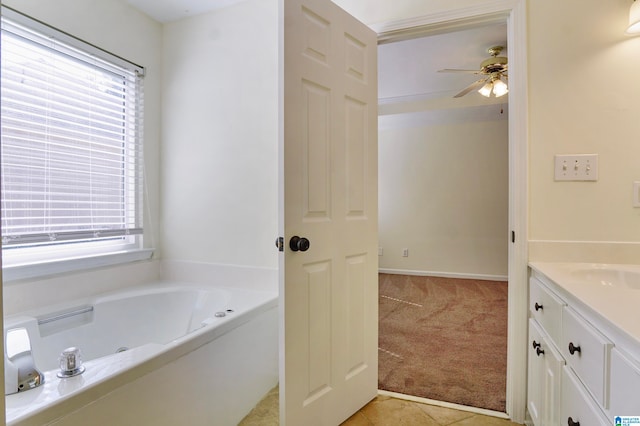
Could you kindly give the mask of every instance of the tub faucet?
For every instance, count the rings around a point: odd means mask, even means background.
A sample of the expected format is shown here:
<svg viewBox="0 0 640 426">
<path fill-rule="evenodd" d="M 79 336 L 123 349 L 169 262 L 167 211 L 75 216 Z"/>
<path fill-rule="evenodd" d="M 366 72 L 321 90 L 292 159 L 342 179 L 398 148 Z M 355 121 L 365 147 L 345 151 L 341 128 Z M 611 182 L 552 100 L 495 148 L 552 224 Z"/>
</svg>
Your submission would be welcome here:
<svg viewBox="0 0 640 426">
<path fill-rule="evenodd" d="M 7 331 L 5 339 L 5 394 L 11 394 L 32 389 L 39 386 L 44 383 L 44 376 L 36 367 L 32 353 L 31 344 L 28 332 L 25 328 L 15 328 Z"/>
</svg>

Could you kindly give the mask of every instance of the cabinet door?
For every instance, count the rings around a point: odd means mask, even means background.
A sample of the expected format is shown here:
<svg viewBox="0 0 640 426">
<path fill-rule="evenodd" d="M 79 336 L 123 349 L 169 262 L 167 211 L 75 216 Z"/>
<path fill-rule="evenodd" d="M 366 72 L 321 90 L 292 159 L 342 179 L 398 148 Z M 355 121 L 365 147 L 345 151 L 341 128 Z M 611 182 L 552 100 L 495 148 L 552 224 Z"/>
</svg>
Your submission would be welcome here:
<svg viewBox="0 0 640 426">
<path fill-rule="evenodd" d="M 636 416 L 640 415 L 640 366 L 614 348 L 611 353 L 611 393 L 610 412 L 612 416 Z"/>
<path fill-rule="evenodd" d="M 541 422 L 542 414 L 545 410 L 543 400 L 543 382 L 544 374 L 543 370 L 544 366 L 543 359 L 537 355 L 535 348 L 542 344 L 542 334 L 534 319 L 529 319 L 529 341 L 528 370 L 528 376 L 527 407 L 530 415 L 535 426 L 542 426 Z"/>
<path fill-rule="evenodd" d="M 564 361 L 551 342 L 550 338 L 539 327 L 535 320 L 530 319 L 529 332 L 529 348 L 528 409 L 535 426 L 554 426 L 559 424 L 559 409 L 561 374 Z"/>
<path fill-rule="evenodd" d="M 580 426 L 611 426 L 612 422 L 608 421 L 600 409 L 570 368 L 569 366 L 565 366 L 562 371 L 560 420 L 559 425 L 575 424 L 579 423 Z"/>
</svg>

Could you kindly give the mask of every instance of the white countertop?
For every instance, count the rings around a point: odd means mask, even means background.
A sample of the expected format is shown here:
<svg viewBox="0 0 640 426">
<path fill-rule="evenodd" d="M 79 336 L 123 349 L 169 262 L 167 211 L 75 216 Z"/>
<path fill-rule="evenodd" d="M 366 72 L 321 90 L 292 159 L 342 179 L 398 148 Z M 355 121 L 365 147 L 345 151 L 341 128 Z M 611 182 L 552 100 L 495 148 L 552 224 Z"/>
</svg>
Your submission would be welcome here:
<svg viewBox="0 0 640 426">
<path fill-rule="evenodd" d="M 531 262 L 529 266 L 535 271 L 554 283 L 567 294 L 559 294 L 565 297 L 572 297 L 601 318 L 630 338 L 636 345 L 640 345 L 640 265 L 618 264 Z"/>
</svg>

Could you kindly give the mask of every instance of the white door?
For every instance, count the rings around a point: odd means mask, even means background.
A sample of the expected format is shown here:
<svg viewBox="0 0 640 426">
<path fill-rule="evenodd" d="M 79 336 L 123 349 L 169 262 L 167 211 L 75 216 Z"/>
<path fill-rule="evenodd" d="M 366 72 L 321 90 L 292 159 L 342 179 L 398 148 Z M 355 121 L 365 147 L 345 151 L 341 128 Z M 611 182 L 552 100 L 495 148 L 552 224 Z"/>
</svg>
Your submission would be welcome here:
<svg viewBox="0 0 640 426">
<path fill-rule="evenodd" d="M 377 35 L 329 0 L 283 0 L 284 91 L 283 98 L 283 138 L 280 155 L 283 162 L 280 197 L 280 235 L 284 235 L 284 252 L 280 255 L 281 353 L 280 384 L 280 422 L 286 426 L 338 425 L 373 398 L 377 392 L 378 287 L 377 230 Z M 305 240 L 291 248 L 291 239 L 295 236 L 309 240 L 309 248 L 305 251 Z"/>
</svg>

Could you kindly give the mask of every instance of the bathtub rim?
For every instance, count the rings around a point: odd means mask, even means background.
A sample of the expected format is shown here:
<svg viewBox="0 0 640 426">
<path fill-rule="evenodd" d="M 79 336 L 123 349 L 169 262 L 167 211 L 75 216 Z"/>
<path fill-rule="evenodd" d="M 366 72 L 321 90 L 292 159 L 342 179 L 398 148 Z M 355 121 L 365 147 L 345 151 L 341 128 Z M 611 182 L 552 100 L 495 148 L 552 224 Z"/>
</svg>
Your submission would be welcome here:
<svg viewBox="0 0 640 426">
<path fill-rule="evenodd" d="M 43 389 L 35 389 L 22 393 L 5 396 L 5 417 L 7 426 L 20 425 L 35 425 L 46 424 L 64 416 L 75 409 L 98 399 L 114 390 L 186 355 L 258 317 L 262 314 L 278 307 L 278 293 L 272 291 L 250 290 L 211 284 L 191 283 L 177 283 L 173 281 L 161 281 L 129 288 L 110 291 L 79 300 L 91 303 L 104 297 L 116 297 L 120 294 L 137 294 L 141 290 L 165 290 L 178 288 L 182 290 L 193 289 L 205 290 L 209 288 L 227 290 L 242 293 L 261 293 L 265 298 L 252 306 L 219 319 L 218 323 L 194 330 L 165 344 L 152 343 L 131 349 L 127 352 L 139 350 L 140 358 L 113 374 L 98 378 L 65 395 L 61 395 L 49 404 L 43 405 L 11 418 L 7 418 L 12 400 L 23 398 L 31 392 L 43 392 Z M 118 353 L 88 361 L 84 364 L 88 369 L 108 365 Z M 45 372 L 47 380 L 68 380 L 56 378 L 54 369 Z M 30 310 L 26 314 L 45 311 L 50 312 L 49 307 Z M 54 305 L 75 305 L 78 300 L 68 303 Z M 9 317 L 24 317 L 24 315 L 13 315 Z"/>
</svg>

